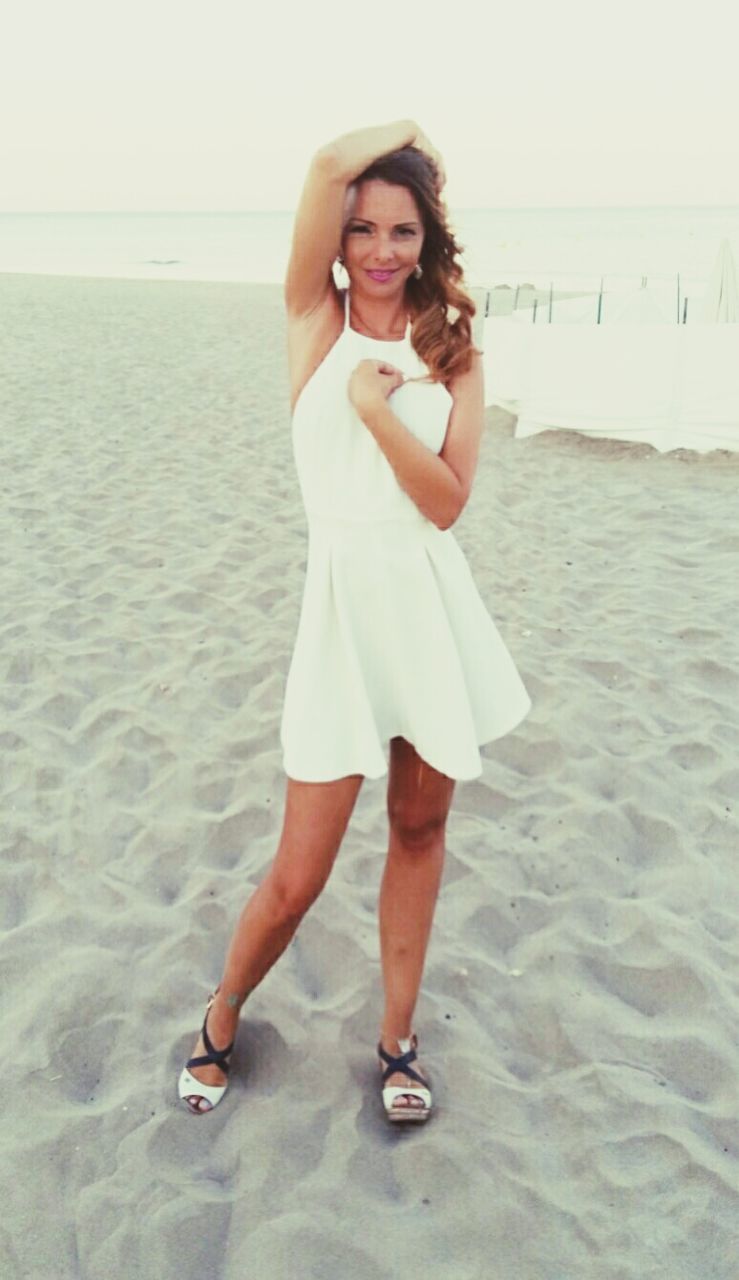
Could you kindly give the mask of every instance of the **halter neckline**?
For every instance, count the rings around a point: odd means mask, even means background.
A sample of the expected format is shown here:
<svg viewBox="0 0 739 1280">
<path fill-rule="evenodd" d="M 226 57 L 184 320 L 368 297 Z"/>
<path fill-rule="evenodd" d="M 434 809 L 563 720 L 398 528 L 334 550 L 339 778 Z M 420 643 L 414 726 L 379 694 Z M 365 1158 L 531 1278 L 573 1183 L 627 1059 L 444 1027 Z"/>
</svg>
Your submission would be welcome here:
<svg viewBox="0 0 739 1280">
<path fill-rule="evenodd" d="M 363 334 L 351 328 L 349 320 L 350 312 L 350 290 L 347 288 L 345 292 L 344 310 L 345 312 L 344 331 L 348 330 L 358 336 L 371 341 L 380 342 L 386 345 L 399 345 L 407 341 L 409 337 L 411 329 L 411 317 L 408 315 L 405 332 L 403 337 L 399 339 L 384 339 L 372 337 L 371 335 Z"/>
</svg>

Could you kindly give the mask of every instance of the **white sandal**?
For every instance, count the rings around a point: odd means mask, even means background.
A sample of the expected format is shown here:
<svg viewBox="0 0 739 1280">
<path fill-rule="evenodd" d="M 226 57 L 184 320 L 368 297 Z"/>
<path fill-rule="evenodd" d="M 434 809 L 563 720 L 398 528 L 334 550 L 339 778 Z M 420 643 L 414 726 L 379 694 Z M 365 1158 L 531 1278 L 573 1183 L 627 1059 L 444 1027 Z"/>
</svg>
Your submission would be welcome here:
<svg viewBox="0 0 739 1280">
<path fill-rule="evenodd" d="M 231 1066 L 228 1059 L 235 1045 L 235 1039 L 224 1049 L 215 1049 L 207 1032 L 206 1026 L 208 1013 L 219 989 L 218 986 L 209 997 L 201 1033 L 206 1049 L 206 1054 L 189 1058 L 179 1077 L 178 1088 L 179 1098 L 186 1102 L 191 1114 L 202 1115 L 213 1109 L 223 1097 L 228 1086 L 228 1081 L 222 1086 L 206 1085 L 193 1076 L 187 1068 L 209 1065 L 216 1065 L 227 1075 Z M 201 1106 L 201 1102 L 206 1102 L 208 1106 Z"/>
<path fill-rule="evenodd" d="M 388 1120 L 395 1122 L 419 1122 L 427 1120 L 431 1110 L 432 1098 L 428 1082 L 409 1065 L 416 1060 L 417 1038 L 413 1033 L 410 1038 L 397 1040 L 402 1052 L 400 1056 L 394 1057 L 385 1051 L 381 1041 L 378 1045 L 378 1055 L 387 1064 L 382 1075 L 383 1084 L 393 1073 L 400 1072 L 418 1082 L 419 1087 L 407 1086 L 385 1086 L 382 1090 L 382 1100 Z M 407 1104 L 396 1106 L 396 1100 L 402 1096 L 418 1099 L 421 1105 Z"/>
</svg>

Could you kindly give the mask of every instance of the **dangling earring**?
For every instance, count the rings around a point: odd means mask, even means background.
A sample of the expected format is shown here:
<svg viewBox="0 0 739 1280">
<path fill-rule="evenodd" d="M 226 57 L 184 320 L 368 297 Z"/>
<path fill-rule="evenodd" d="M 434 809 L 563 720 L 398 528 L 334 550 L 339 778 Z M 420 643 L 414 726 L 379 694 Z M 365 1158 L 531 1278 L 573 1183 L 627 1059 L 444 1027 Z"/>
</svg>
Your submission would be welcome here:
<svg viewBox="0 0 739 1280">
<path fill-rule="evenodd" d="M 415 278 L 420 279 L 423 274 L 423 269 L 419 263 L 417 263 L 414 269 L 413 274 Z"/>
<path fill-rule="evenodd" d="M 338 255 L 336 260 L 334 266 L 338 264 L 338 268 L 334 270 L 334 280 L 337 288 L 341 290 L 348 290 L 350 286 L 350 278 L 348 273 L 344 264 L 344 260 L 342 255 Z"/>
</svg>

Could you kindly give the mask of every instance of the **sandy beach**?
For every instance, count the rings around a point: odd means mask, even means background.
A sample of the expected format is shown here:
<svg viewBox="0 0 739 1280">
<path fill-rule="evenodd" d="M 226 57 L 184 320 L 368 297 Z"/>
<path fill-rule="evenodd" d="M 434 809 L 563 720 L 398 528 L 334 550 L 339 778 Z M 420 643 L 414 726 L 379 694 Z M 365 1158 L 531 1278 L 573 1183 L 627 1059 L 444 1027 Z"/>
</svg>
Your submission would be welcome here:
<svg viewBox="0 0 739 1280">
<path fill-rule="evenodd" d="M 650 447 L 554 432 L 516 441 L 511 416 L 488 409 L 476 485 L 454 532 L 534 702 L 518 731 L 483 748 L 484 776 L 458 785 L 448 826 L 446 867 L 416 1023 L 437 1106 L 429 1125 L 400 1134 L 382 1116 L 375 1051 L 381 1000 L 376 904 L 387 838 L 384 779 L 365 782 L 331 880 L 285 955 L 244 1007 L 228 1096 L 211 1116 L 193 1118 L 176 1099 L 177 1075 L 192 1047 L 234 920 L 278 845 L 284 789 L 278 718 L 302 598 L 306 527 L 291 450 L 285 330 L 280 286 L 0 276 L 0 719 L 2 827 L 0 969 L 5 1092 L 1 1280 L 678 1280 L 735 1280 L 739 1271 L 739 891 L 737 873 L 739 686 L 737 593 L 739 452 L 659 454 Z"/>
</svg>

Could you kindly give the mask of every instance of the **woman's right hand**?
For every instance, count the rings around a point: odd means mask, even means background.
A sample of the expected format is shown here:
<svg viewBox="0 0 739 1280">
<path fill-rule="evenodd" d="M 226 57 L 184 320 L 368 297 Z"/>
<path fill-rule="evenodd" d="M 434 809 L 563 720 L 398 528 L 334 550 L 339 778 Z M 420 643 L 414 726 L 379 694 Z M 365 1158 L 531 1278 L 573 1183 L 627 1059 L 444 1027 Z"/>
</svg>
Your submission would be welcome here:
<svg viewBox="0 0 739 1280">
<path fill-rule="evenodd" d="M 330 156 L 334 167 L 347 184 L 351 183 L 372 163 L 383 156 L 407 146 L 413 146 L 429 157 L 438 172 L 440 193 L 446 181 L 446 173 L 441 155 L 413 119 L 398 120 L 387 125 L 369 127 L 342 135 L 321 149 L 319 154 Z"/>
</svg>

